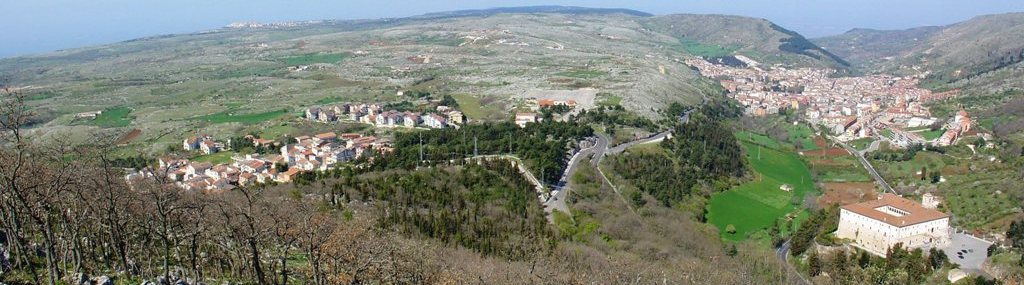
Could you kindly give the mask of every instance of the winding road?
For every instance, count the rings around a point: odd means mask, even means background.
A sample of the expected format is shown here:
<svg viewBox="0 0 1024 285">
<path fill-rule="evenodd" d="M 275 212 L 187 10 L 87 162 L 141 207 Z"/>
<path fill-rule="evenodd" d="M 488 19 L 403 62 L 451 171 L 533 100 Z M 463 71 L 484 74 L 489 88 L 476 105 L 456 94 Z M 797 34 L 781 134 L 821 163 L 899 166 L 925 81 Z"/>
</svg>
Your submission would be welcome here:
<svg viewBox="0 0 1024 285">
<path fill-rule="evenodd" d="M 837 142 L 845 149 L 850 153 L 855 156 L 878 184 L 883 188 L 884 192 L 890 192 L 894 194 L 897 194 L 878 172 L 876 170 L 870 162 L 864 157 L 864 153 L 855 149 L 849 145 L 844 142 L 842 142 L 833 137 L 829 138 L 836 142 Z"/>
<path fill-rule="evenodd" d="M 671 131 L 663 131 L 665 132 L 658 133 L 652 136 L 642 139 L 636 140 L 618 145 L 613 147 L 608 150 L 608 153 L 613 154 L 617 154 L 622 152 L 629 148 L 634 146 L 639 145 L 650 143 L 655 143 L 659 142 L 663 140 L 671 135 Z"/>
<path fill-rule="evenodd" d="M 784 263 L 787 269 L 798 276 L 801 284 L 810 285 L 814 284 L 808 280 L 798 271 L 794 268 L 788 263 L 788 259 L 790 246 L 790 240 L 786 240 L 784 243 L 775 249 L 775 254 L 778 259 Z"/>
<path fill-rule="evenodd" d="M 569 214 L 569 209 L 566 203 L 566 199 L 571 189 L 567 187 L 569 178 L 578 168 L 580 162 L 586 160 L 586 157 L 593 155 L 590 162 L 596 165 L 594 158 L 602 156 L 607 149 L 607 139 L 602 136 L 597 136 L 594 146 L 582 149 L 572 156 L 567 166 L 565 171 L 562 175 L 559 180 L 560 187 L 554 191 L 549 199 L 543 203 L 546 212 L 549 213 L 554 210 L 558 210 Z"/>
</svg>

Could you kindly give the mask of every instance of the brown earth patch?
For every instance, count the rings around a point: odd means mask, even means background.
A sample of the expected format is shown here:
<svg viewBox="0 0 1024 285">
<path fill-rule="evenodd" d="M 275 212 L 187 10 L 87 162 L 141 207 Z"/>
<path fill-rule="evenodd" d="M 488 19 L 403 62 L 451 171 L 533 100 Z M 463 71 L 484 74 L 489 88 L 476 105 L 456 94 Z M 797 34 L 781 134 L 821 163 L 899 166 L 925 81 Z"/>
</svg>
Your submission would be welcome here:
<svg viewBox="0 0 1024 285">
<path fill-rule="evenodd" d="M 817 148 L 821 149 L 825 149 L 826 147 L 826 143 L 825 139 L 819 136 L 816 136 L 813 141 Z"/>
<path fill-rule="evenodd" d="M 137 138 L 142 134 L 141 130 L 137 129 L 133 129 L 119 138 L 119 139 L 115 141 L 114 145 L 123 145 L 128 143 Z"/>
<path fill-rule="evenodd" d="M 830 205 L 834 204 L 843 205 L 870 200 L 876 199 L 875 184 L 872 182 L 829 182 L 822 183 L 825 190 L 824 194 L 820 197 L 818 201 L 820 205 Z"/>
<path fill-rule="evenodd" d="M 842 166 L 847 164 L 843 163 L 833 160 L 829 159 L 812 159 L 814 160 L 810 160 L 810 164 L 814 166 Z"/>
<path fill-rule="evenodd" d="M 847 151 L 841 148 L 825 148 L 817 150 L 804 151 L 802 155 L 810 157 L 817 156 L 826 156 L 828 157 L 845 156 L 850 154 Z"/>
</svg>

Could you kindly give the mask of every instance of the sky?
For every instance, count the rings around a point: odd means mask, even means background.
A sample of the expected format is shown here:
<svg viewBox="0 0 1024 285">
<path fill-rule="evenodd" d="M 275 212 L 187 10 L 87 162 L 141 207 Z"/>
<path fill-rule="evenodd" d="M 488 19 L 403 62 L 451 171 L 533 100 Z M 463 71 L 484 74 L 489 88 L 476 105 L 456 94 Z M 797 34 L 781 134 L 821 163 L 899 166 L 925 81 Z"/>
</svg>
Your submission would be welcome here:
<svg viewBox="0 0 1024 285">
<path fill-rule="evenodd" d="M 966 20 L 978 15 L 1012 12 L 1024 12 L 1024 1 L 1018 0 L 734 0 L 636 0 L 626 1 L 596 0 L 499 1 L 491 0 L 188 0 L 0 0 L 0 57 L 36 54 L 57 50 L 109 43 L 156 35 L 194 32 L 218 28 L 233 22 L 244 21 L 272 22 L 279 21 L 337 19 L 364 19 L 411 16 L 432 12 L 500 7 L 543 5 L 628 8 L 659 15 L 681 13 L 742 15 L 767 19 L 810 38 L 838 34 L 853 28 L 900 29 L 930 25 L 944 25 Z"/>
</svg>

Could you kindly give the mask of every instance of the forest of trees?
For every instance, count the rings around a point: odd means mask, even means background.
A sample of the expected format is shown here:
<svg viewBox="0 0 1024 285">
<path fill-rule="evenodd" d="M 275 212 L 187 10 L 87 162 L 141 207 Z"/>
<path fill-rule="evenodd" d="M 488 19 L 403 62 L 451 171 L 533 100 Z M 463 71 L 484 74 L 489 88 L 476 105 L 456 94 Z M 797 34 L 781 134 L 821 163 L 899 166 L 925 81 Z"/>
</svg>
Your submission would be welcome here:
<svg viewBox="0 0 1024 285">
<path fill-rule="evenodd" d="M 486 255 L 495 255 L 514 260 L 529 260 L 556 242 L 530 183 L 526 181 L 507 160 L 487 161 L 483 165 L 469 164 L 460 169 L 432 169 L 415 172 L 390 172 L 354 182 L 362 196 L 374 201 L 382 201 L 384 215 L 379 221 L 382 228 L 393 228 L 408 234 L 415 234 L 468 248 Z"/>
<path fill-rule="evenodd" d="M 861 250 L 851 252 L 841 249 L 825 253 L 811 252 L 807 261 L 808 273 L 816 283 L 829 284 L 922 284 L 935 271 L 951 265 L 943 251 L 932 249 L 928 253 L 919 248 L 911 250 L 904 249 L 901 244 L 897 244 L 888 251 L 886 257 L 878 257 Z"/>
<path fill-rule="evenodd" d="M 728 126 L 720 121 L 724 113 L 711 108 L 692 114 L 690 120 L 675 127 L 672 138 L 664 140 L 661 145 L 667 152 L 667 156 L 662 154 L 638 153 L 627 152 L 623 155 L 612 157 L 611 164 L 614 170 L 640 189 L 652 196 L 665 205 L 683 201 L 699 183 L 711 184 L 718 180 L 743 176 L 745 169 L 742 157 L 742 149 Z"/>
<path fill-rule="evenodd" d="M 488 123 L 464 126 L 459 129 L 449 128 L 407 133 L 396 133 L 393 145 L 395 149 L 394 153 L 379 157 L 374 165 L 378 169 L 401 168 L 410 169 L 421 166 L 446 163 L 477 155 L 500 155 L 511 154 L 523 159 L 539 179 L 543 179 L 550 183 L 556 182 L 568 163 L 568 151 L 581 139 L 593 135 L 593 131 L 589 126 L 568 122 L 545 121 L 538 123 L 529 124 L 523 129 L 510 122 Z M 421 146 L 423 161 L 420 162 Z"/>
<path fill-rule="evenodd" d="M 620 105 L 600 107 L 592 110 L 583 110 L 577 115 L 576 119 L 582 123 L 590 123 L 603 124 L 607 126 L 628 126 L 646 130 L 650 132 L 654 132 L 658 130 L 659 126 L 653 121 L 647 118 L 628 112 Z"/>
</svg>

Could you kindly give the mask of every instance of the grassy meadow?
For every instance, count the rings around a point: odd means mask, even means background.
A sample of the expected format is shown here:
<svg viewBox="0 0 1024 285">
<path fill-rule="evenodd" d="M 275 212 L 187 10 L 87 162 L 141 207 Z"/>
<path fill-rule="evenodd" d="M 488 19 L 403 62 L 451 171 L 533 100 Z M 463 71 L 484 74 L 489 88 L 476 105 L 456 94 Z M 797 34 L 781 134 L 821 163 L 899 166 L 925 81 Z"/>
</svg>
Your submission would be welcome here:
<svg viewBox="0 0 1024 285">
<path fill-rule="evenodd" d="M 128 125 L 133 121 L 129 116 L 132 110 L 127 107 L 120 106 L 106 109 L 99 115 L 94 120 L 90 121 L 90 124 L 106 128 L 116 128 L 129 126 Z"/>
<path fill-rule="evenodd" d="M 740 133 L 739 138 L 746 151 L 746 158 L 754 170 L 754 179 L 725 192 L 715 194 L 710 201 L 708 209 L 708 221 L 719 229 L 723 239 L 735 241 L 744 240 L 762 230 L 770 228 L 778 220 L 801 215 L 801 204 L 805 195 L 817 195 L 810 172 L 806 164 L 794 153 L 780 148 L 778 143 L 765 136 L 749 133 Z M 782 191 L 781 185 L 791 185 L 793 191 Z M 726 229 L 731 224 L 736 230 L 734 234 L 727 233 Z"/>
<path fill-rule="evenodd" d="M 254 124 L 272 120 L 287 114 L 288 110 L 281 110 L 264 112 L 260 113 L 237 114 L 233 111 L 228 111 L 202 116 L 191 118 L 194 120 L 205 121 L 211 123 L 230 123 L 235 122 L 245 124 Z"/>
</svg>

